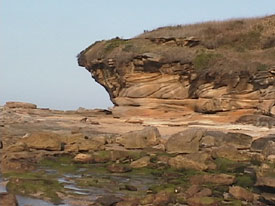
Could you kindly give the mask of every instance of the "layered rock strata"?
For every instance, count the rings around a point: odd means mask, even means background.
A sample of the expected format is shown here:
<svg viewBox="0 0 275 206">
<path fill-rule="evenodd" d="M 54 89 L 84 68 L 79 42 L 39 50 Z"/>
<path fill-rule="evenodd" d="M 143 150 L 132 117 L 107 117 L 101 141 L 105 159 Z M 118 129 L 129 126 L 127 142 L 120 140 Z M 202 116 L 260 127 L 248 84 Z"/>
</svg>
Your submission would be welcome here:
<svg viewBox="0 0 275 206">
<path fill-rule="evenodd" d="M 275 64 L 274 60 L 275 44 L 274 36 L 271 28 L 275 28 L 275 16 L 250 20 L 235 20 L 226 22 L 208 23 L 197 25 L 160 28 L 131 39 L 123 39 L 117 38 L 106 41 L 98 41 L 80 53 L 78 57 L 78 63 L 89 71 L 94 79 L 106 89 L 115 107 L 113 113 L 119 115 L 162 115 L 168 112 L 172 112 L 176 115 L 185 111 L 193 111 L 203 113 L 212 113 L 245 109 L 256 111 L 269 115 L 275 115 Z"/>
</svg>

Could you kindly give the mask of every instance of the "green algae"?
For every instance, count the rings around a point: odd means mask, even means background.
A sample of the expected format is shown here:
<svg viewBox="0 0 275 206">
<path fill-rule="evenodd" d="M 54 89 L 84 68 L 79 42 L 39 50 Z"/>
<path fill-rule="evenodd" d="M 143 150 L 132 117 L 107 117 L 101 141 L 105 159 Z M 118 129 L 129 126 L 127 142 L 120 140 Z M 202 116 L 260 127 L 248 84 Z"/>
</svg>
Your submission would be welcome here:
<svg viewBox="0 0 275 206">
<path fill-rule="evenodd" d="M 214 160 L 217 167 L 217 169 L 215 171 L 218 173 L 240 173 L 244 171 L 244 170 L 247 165 L 246 163 L 233 161 L 226 158 L 218 158 Z"/>
<path fill-rule="evenodd" d="M 49 158 L 41 160 L 39 163 L 39 167 L 44 168 L 49 168 L 55 170 L 60 174 L 69 173 L 75 173 L 79 169 L 79 165 L 73 163 L 73 161 L 72 157 L 68 156 L 62 156 L 54 158 Z"/>
<path fill-rule="evenodd" d="M 55 204 L 60 204 L 62 201 L 58 195 L 58 193 L 64 192 L 63 185 L 56 180 L 52 179 L 34 178 L 14 178 L 14 177 L 9 179 L 9 181 L 7 185 L 7 190 L 12 193 L 14 194 L 18 194 L 27 196 L 38 197 L 48 200 L 54 203 Z"/>
</svg>

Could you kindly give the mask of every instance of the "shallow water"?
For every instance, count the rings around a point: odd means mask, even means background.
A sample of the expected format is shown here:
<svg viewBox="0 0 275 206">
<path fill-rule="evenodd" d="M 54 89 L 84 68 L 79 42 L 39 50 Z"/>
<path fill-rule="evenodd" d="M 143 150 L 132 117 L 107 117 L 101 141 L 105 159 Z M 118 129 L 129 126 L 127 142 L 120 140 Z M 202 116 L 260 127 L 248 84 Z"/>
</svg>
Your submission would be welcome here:
<svg viewBox="0 0 275 206">
<path fill-rule="evenodd" d="M 149 187 L 154 184 L 159 183 L 159 180 L 149 174 L 141 174 L 121 173 L 123 174 L 110 173 L 105 170 L 97 170 L 89 168 L 79 168 L 76 172 L 72 173 L 59 174 L 57 170 L 50 168 L 41 167 L 37 171 L 42 171 L 49 175 L 56 175 L 56 180 L 61 183 L 69 195 L 65 195 L 63 199 L 63 204 L 59 204 L 59 206 L 76 206 L 76 204 L 71 204 L 71 202 L 75 201 L 85 201 L 92 202 L 96 200 L 99 196 L 107 195 L 126 196 L 130 194 L 135 194 L 146 193 Z M 52 203 L 35 198 L 16 195 L 17 201 L 18 199 L 19 206 L 55 206 Z M 136 187 L 138 191 L 129 191 L 120 188 L 126 185 L 132 185 Z M 86 180 L 92 181 L 93 185 L 84 185 L 78 184 L 81 180 L 85 181 Z M 6 192 L 5 184 L 0 184 L 0 192 Z M 6 180 L 0 176 L 0 183 Z M 92 164 L 91 168 L 102 167 L 99 165 L 93 166 Z"/>
</svg>

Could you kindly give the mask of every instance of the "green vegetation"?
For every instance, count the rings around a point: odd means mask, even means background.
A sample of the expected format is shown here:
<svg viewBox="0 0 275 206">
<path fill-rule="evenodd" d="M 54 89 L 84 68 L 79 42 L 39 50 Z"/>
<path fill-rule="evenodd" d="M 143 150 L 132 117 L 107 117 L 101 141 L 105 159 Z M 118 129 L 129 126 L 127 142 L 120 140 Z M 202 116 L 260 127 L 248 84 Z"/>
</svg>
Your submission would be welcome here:
<svg viewBox="0 0 275 206">
<path fill-rule="evenodd" d="M 120 46 L 121 45 L 125 44 L 127 41 L 128 40 L 124 40 L 119 38 L 116 38 L 112 39 L 106 42 L 105 47 L 104 45 L 104 49 L 105 53 L 111 52 L 112 50 Z"/>
<path fill-rule="evenodd" d="M 10 179 L 7 185 L 7 190 L 12 193 L 17 194 L 30 196 L 35 197 L 40 197 L 44 199 L 48 200 L 56 204 L 60 204 L 61 200 L 59 196 L 58 197 L 58 193 L 63 192 L 64 192 L 63 185 L 56 180 L 50 176 L 45 174 L 45 173 L 34 172 L 30 173 L 31 172 L 28 172 L 24 173 L 5 173 L 4 176 Z"/>
<path fill-rule="evenodd" d="M 206 69 L 210 67 L 212 65 L 217 61 L 222 58 L 222 55 L 220 54 L 209 52 L 202 51 L 194 58 L 193 62 L 195 69 L 200 70 Z"/>
<path fill-rule="evenodd" d="M 256 176 L 253 176 L 248 174 L 244 174 L 242 175 L 238 175 L 236 178 L 236 185 L 238 185 L 242 187 L 249 188 L 253 187 L 256 181 Z"/>
<path fill-rule="evenodd" d="M 246 165 L 245 163 L 238 162 L 230 160 L 226 158 L 217 158 L 216 160 L 215 158 L 215 163 L 217 166 L 216 172 L 217 171 L 223 173 L 239 173 L 243 172 Z"/>
<path fill-rule="evenodd" d="M 79 168 L 79 166 L 78 165 L 73 163 L 72 157 L 68 156 L 59 156 L 61 157 L 53 158 L 43 159 L 39 164 L 40 167 L 45 168 L 50 168 L 54 170 L 59 171 L 57 172 L 61 174 L 68 173 L 72 173 L 76 172 Z"/>
</svg>

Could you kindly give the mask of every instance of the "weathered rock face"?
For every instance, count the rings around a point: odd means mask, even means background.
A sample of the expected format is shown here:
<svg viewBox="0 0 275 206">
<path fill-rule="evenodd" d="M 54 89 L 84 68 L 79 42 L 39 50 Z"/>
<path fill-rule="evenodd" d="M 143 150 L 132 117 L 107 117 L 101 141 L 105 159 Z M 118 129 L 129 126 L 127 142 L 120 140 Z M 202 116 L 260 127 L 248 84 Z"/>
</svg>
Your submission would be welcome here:
<svg viewBox="0 0 275 206">
<path fill-rule="evenodd" d="M 243 109 L 260 110 L 263 114 L 274 115 L 275 107 L 275 71 L 274 62 L 264 68 L 266 70 L 260 70 L 260 65 L 238 65 L 239 69 L 227 68 L 223 62 L 232 61 L 229 57 L 224 57 L 208 68 L 200 65 L 200 60 L 208 62 L 208 58 L 212 58 L 215 53 L 200 53 L 202 47 L 197 39 L 194 44 L 180 43 L 184 40 L 159 38 L 137 38 L 129 40 L 115 39 L 108 41 L 97 42 L 93 45 L 80 53 L 79 58 L 79 65 L 84 67 L 91 73 L 93 78 L 106 89 L 110 96 L 111 100 L 115 106 L 113 114 L 117 116 L 134 115 L 163 115 L 167 112 L 173 112 L 180 115 L 179 111 L 194 111 L 202 113 L 212 113 Z M 188 52 L 187 58 L 169 59 L 161 50 L 174 52 Z M 146 46 L 148 52 L 142 52 L 141 44 Z M 216 58 L 221 58 L 218 54 Z M 253 55 L 250 51 L 249 55 Z"/>
</svg>

